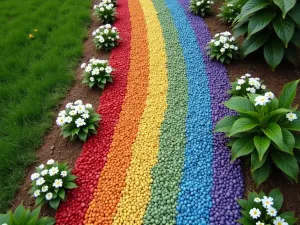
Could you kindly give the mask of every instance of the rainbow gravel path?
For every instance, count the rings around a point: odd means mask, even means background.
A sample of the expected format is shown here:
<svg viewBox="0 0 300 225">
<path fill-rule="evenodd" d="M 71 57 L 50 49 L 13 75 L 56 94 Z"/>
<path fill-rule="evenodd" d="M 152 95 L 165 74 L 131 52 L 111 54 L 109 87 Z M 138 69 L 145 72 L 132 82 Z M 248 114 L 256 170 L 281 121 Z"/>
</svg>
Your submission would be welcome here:
<svg viewBox="0 0 300 225">
<path fill-rule="evenodd" d="M 231 164 L 229 151 L 225 145 L 227 141 L 222 134 L 216 134 L 212 132 L 214 126 L 219 119 L 231 113 L 221 103 L 229 97 L 225 92 L 230 86 L 225 68 L 219 63 L 210 61 L 206 55 L 205 46 L 211 37 L 203 19 L 188 12 L 188 0 L 118 0 L 118 19 L 114 25 L 119 29 L 122 40 L 122 44 L 111 52 L 110 64 L 116 69 L 114 83 L 108 87 L 100 97 L 100 105 L 98 112 L 103 116 L 98 133 L 84 144 L 83 151 L 76 163 L 74 172 L 78 177 L 79 188 L 69 193 L 68 199 L 56 213 L 57 225 L 174 225 L 235 225 L 239 215 L 239 208 L 235 200 L 243 196 L 243 177 L 238 162 Z"/>
</svg>

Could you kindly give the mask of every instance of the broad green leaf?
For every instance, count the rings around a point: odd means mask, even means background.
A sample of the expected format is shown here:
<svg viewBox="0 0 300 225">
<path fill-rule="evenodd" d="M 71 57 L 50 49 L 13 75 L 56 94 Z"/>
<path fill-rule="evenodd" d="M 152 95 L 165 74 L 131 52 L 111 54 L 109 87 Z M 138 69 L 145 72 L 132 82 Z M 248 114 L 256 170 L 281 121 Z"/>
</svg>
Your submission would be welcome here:
<svg viewBox="0 0 300 225">
<path fill-rule="evenodd" d="M 294 136 L 291 132 L 284 128 L 281 128 L 283 137 L 284 151 L 290 154 L 293 154 L 293 150 L 295 145 L 295 140 Z"/>
<path fill-rule="evenodd" d="M 264 48 L 264 57 L 266 61 L 271 67 L 273 71 L 279 65 L 283 58 L 284 54 L 284 46 L 282 42 L 276 37 L 271 38 L 265 43 Z"/>
<path fill-rule="evenodd" d="M 296 159 L 294 156 L 284 152 L 280 151 L 273 150 L 271 153 L 271 156 L 273 161 L 280 170 L 281 170 L 287 175 L 292 178 L 297 182 L 298 181 L 299 167 Z"/>
<path fill-rule="evenodd" d="M 259 124 L 255 121 L 249 118 L 241 118 L 237 120 L 236 120 L 232 126 L 232 127 L 228 135 L 231 136 L 237 133 L 239 133 L 243 132 L 248 131 L 258 126 Z"/>
<path fill-rule="evenodd" d="M 295 28 L 295 30 L 291 40 L 295 45 L 299 47 L 300 45 L 300 28 Z M 300 16 L 300 13 L 299 14 Z"/>
<path fill-rule="evenodd" d="M 296 0 L 273 0 L 274 3 L 281 9 L 282 13 L 282 17 L 285 18 L 286 13 L 294 7 L 296 3 Z"/>
<path fill-rule="evenodd" d="M 294 33 L 294 30 L 295 26 L 293 20 L 288 17 L 284 19 L 283 19 L 279 16 L 274 19 L 273 24 L 274 29 L 279 38 L 282 40 L 286 48 L 288 45 L 288 44 L 292 37 Z"/>
<path fill-rule="evenodd" d="M 298 59 L 297 48 L 293 43 L 290 43 L 288 47 L 288 48 L 285 49 L 284 57 L 288 60 L 296 67 L 298 67 L 300 65 Z M 297 40 L 298 40 L 299 45 L 298 47 L 300 47 L 300 35 Z M 294 39 L 290 40 L 293 41 L 293 40 Z"/>
<path fill-rule="evenodd" d="M 279 147 L 283 149 L 283 141 L 282 132 L 280 126 L 274 123 L 269 123 L 266 129 L 262 129 L 266 136 L 279 146 Z"/>
<path fill-rule="evenodd" d="M 248 24 L 248 34 L 247 38 L 248 38 L 252 35 L 265 28 L 273 19 L 276 15 L 276 13 L 271 11 L 266 10 L 262 10 L 258 12 L 252 17 L 251 18 Z"/>
<path fill-rule="evenodd" d="M 241 15 L 238 21 L 242 21 L 247 17 L 253 13 L 258 11 L 267 6 L 271 4 L 271 2 L 267 0 L 249 0 L 242 8 L 240 15 Z"/>
<path fill-rule="evenodd" d="M 60 188 L 58 192 L 58 196 L 62 199 L 65 199 L 65 190 L 62 188 Z"/>
<path fill-rule="evenodd" d="M 251 154 L 251 172 L 252 172 L 261 167 L 265 162 L 268 157 L 269 153 L 270 152 L 266 152 L 263 157 L 261 161 L 259 158 L 259 156 L 257 150 L 254 150 Z"/>
<path fill-rule="evenodd" d="M 281 208 L 283 203 L 283 196 L 279 189 L 277 188 L 275 189 L 274 189 L 270 192 L 268 196 L 273 198 L 273 203 L 272 207 L 274 207 L 278 212 Z"/>
<path fill-rule="evenodd" d="M 295 145 L 294 148 L 299 149 L 300 149 L 300 135 L 298 134 L 294 134 L 295 141 Z"/>
<path fill-rule="evenodd" d="M 262 161 L 264 155 L 267 151 L 269 148 L 271 141 L 268 137 L 264 136 L 255 136 L 254 139 L 254 143 L 257 150 L 259 156 L 259 160 Z"/>
<path fill-rule="evenodd" d="M 290 225 L 292 225 L 296 223 L 298 219 L 296 218 L 295 217 L 295 213 L 290 211 L 288 212 L 284 212 L 279 215 L 280 217 L 285 219 L 285 223 L 286 222 Z"/>
<path fill-rule="evenodd" d="M 223 118 L 216 124 L 214 132 L 229 132 L 233 124 L 239 117 L 237 116 L 226 116 Z"/>
<path fill-rule="evenodd" d="M 238 218 L 238 222 L 242 224 L 243 225 L 253 225 L 253 222 L 250 220 L 244 217 L 243 217 L 239 219 Z"/>
<path fill-rule="evenodd" d="M 71 182 L 66 182 L 68 183 L 64 184 L 64 187 L 68 189 L 73 189 L 78 187 L 75 183 Z"/>
<path fill-rule="evenodd" d="M 298 2 L 288 13 L 289 16 L 299 25 L 300 25 L 300 2 Z"/>
<path fill-rule="evenodd" d="M 244 199 L 238 199 L 237 201 L 240 206 L 244 209 L 247 209 L 248 207 L 248 201 Z"/>
<path fill-rule="evenodd" d="M 268 32 L 264 32 L 260 33 L 257 33 L 251 36 L 249 39 L 245 39 L 242 44 L 241 49 L 243 56 L 246 56 L 252 52 L 256 51 L 258 49 L 269 39 L 270 35 L 270 33 Z"/>
<path fill-rule="evenodd" d="M 48 217 L 44 217 L 42 218 L 37 222 L 39 223 L 35 225 L 54 225 L 55 223 L 55 219 L 53 218 Z"/>
<path fill-rule="evenodd" d="M 252 172 L 252 176 L 254 181 L 255 181 L 256 185 L 258 186 L 265 181 L 268 177 L 271 171 L 271 165 L 269 160 L 266 160 L 264 164 L 264 165 Z"/>
<path fill-rule="evenodd" d="M 242 25 L 244 26 L 234 27 L 233 31 L 233 35 L 234 37 L 238 37 L 245 34 L 247 32 L 248 28 L 247 24 Z"/>
<path fill-rule="evenodd" d="M 245 97 L 232 97 L 227 101 L 223 104 L 229 109 L 237 111 L 237 112 L 246 113 L 250 111 L 255 111 L 255 107 L 254 107 L 253 103 L 249 102 L 251 101 Z"/>
<path fill-rule="evenodd" d="M 15 209 L 14 214 L 14 216 L 17 221 L 19 221 L 21 217 L 25 210 L 22 204 L 21 204 Z"/>
<path fill-rule="evenodd" d="M 245 136 L 246 137 L 241 137 L 236 140 L 233 145 L 231 150 L 232 160 L 233 161 L 237 159 L 239 157 L 247 155 L 251 153 L 255 148 L 253 140 L 253 137 Z"/>
<path fill-rule="evenodd" d="M 42 207 L 38 207 L 31 212 L 31 216 L 39 216 L 41 208 Z"/>
<path fill-rule="evenodd" d="M 231 139 L 227 142 L 226 146 L 231 147 L 232 147 L 232 146 L 236 140 L 236 138 L 233 138 Z"/>
<path fill-rule="evenodd" d="M 295 97 L 297 89 L 297 86 L 300 80 L 296 80 L 294 81 L 289 83 L 285 85 L 283 90 L 280 96 L 279 101 L 279 107 L 282 108 L 290 108 L 293 101 Z"/>
<path fill-rule="evenodd" d="M 79 140 L 86 141 L 87 137 L 87 133 L 80 131 L 78 135 L 78 137 L 81 139 Z"/>
<path fill-rule="evenodd" d="M 50 206 L 54 209 L 57 210 L 58 207 L 60 203 L 60 199 L 58 198 L 54 199 L 53 199 L 49 201 Z"/>
</svg>

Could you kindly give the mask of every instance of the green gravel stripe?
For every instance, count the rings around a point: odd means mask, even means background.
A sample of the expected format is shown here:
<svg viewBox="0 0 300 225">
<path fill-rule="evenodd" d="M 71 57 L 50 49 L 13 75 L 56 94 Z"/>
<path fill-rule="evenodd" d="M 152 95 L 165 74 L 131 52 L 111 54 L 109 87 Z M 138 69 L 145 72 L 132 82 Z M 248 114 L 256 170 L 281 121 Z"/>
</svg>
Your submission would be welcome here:
<svg viewBox="0 0 300 225">
<path fill-rule="evenodd" d="M 170 225 L 176 223 L 176 217 L 177 213 L 176 208 L 179 189 L 184 161 L 184 154 L 186 139 L 186 127 L 185 125 L 187 113 L 188 91 L 185 64 L 183 54 L 180 45 L 177 32 L 174 25 L 169 11 L 166 7 L 163 1 L 157 0 L 153 0 L 154 7 L 156 8 L 163 31 L 166 47 L 168 62 L 167 60 L 168 76 L 168 89 L 167 102 L 168 106 L 161 129 L 160 143 L 158 157 L 158 162 L 152 169 L 151 173 L 153 180 L 151 187 L 151 197 L 144 218 L 144 224 L 166 224 Z"/>
</svg>

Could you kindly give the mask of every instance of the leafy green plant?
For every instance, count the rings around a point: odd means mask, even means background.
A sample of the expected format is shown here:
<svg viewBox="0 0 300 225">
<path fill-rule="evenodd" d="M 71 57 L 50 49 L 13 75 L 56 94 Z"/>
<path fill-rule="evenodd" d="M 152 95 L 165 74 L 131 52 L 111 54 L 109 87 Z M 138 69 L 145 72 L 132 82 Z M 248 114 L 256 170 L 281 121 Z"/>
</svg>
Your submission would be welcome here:
<svg viewBox="0 0 300 225">
<path fill-rule="evenodd" d="M 119 45 L 120 38 L 116 27 L 112 27 L 110 24 L 106 24 L 101 26 L 92 33 L 94 40 L 93 38 L 94 43 L 98 49 L 102 49 L 105 51 L 109 51 L 115 47 Z"/>
<path fill-rule="evenodd" d="M 228 137 L 232 138 L 228 144 L 231 148 L 232 161 L 243 156 L 250 156 L 251 162 L 251 168 L 252 176 L 257 186 L 267 179 L 271 171 L 272 165 L 277 167 L 289 178 L 298 181 L 299 167 L 297 162 L 300 158 L 300 135 L 296 132 L 300 132 L 300 111 L 296 111 L 298 107 L 291 107 L 296 94 L 297 86 L 300 80 L 296 80 L 285 85 L 285 86 L 278 100 L 272 92 L 268 92 L 264 95 L 252 94 L 247 94 L 248 97 L 233 97 L 224 103 L 226 107 L 237 112 L 236 116 L 227 116 L 218 122 L 215 128 L 215 132 L 225 132 Z"/>
<path fill-rule="evenodd" d="M 236 17 L 240 14 L 242 5 L 240 4 L 234 4 L 227 2 L 222 5 L 220 9 L 220 13 L 217 15 L 223 23 L 228 24 L 232 23 Z"/>
<path fill-rule="evenodd" d="M 263 84 L 263 81 L 260 80 L 260 78 L 252 78 L 250 74 L 247 73 L 239 78 L 235 81 L 231 83 L 232 89 L 227 92 L 233 96 L 247 96 L 248 93 L 259 94 L 261 95 L 266 93 L 266 85 Z"/>
<path fill-rule="evenodd" d="M 211 11 L 211 5 L 215 3 L 211 0 L 191 0 L 190 3 L 190 11 L 196 15 L 202 16 L 203 17 L 208 13 Z"/>
<path fill-rule="evenodd" d="M 94 5 L 94 7 L 95 15 L 100 19 L 102 23 L 106 24 L 108 23 L 110 24 L 114 22 L 116 18 L 115 19 L 116 9 L 112 3 L 107 3 L 101 2 L 97 5 Z"/>
<path fill-rule="evenodd" d="M 78 186 L 73 182 L 77 177 L 71 174 L 71 170 L 68 167 L 66 163 L 60 163 L 56 162 L 52 159 L 48 160 L 46 165 L 42 164 L 36 168 L 36 172 L 31 175 L 32 184 L 31 182 L 32 187 L 30 191 L 36 199 L 36 205 L 42 205 L 48 202 L 50 206 L 56 210 L 62 200 L 63 202 L 66 198 L 66 190 L 75 188 Z"/>
<path fill-rule="evenodd" d="M 63 137 L 70 137 L 71 141 L 77 138 L 85 142 L 89 135 L 97 133 L 96 127 L 98 127 L 98 123 L 101 119 L 101 116 L 97 113 L 96 113 L 91 104 L 84 105 L 81 100 L 78 100 L 73 103 L 68 103 L 65 110 L 60 111 L 56 121 L 57 125 L 61 127 Z"/>
<path fill-rule="evenodd" d="M 294 217 L 294 212 L 287 212 L 279 213 L 283 203 L 283 196 L 279 189 L 273 189 L 267 196 L 262 190 L 259 194 L 255 192 L 249 192 L 247 200 L 243 199 L 238 200 L 239 205 L 242 207 L 242 212 L 241 212 L 243 216 L 237 221 L 244 225 L 292 225 L 297 222 L 297 218 Z"/>
<path fill-rule="evenodd" d="M 55 219 L 50 217 L 41 217 L 39 216 L 41 207 L 39 207 L 31 211 L 29 209 L 25 209 L 23 205 L 21 203 L 15 210 L 13 213 L 10 209 L 6 214 L 0 214 L 0 224 L 5 225 L 54 225 L 55 223 Z"/>
<path fill-rule="evenodd" d="M 84 69 L 83 78 L 84 76 L 83 83 L 88 84 L 90 88 L 96 85 L 100 88 L 103 89 L 107 83 L 112 82 L 112 77 L 111 73 L 113 70 L 111 66 L 110 67 L 107 60 L 102 60 L 91 58 L 88 64 L 84 63 L 81 66 L 82 69 Z"/>
<path fill-rule="evenodd" d="M 239 53 L 237 44 L 234 37 L 232 37 L 230 32 L 227 31 L 225 32 L 215 34 L 214 38 L 209 42 L 207 48 L 208 52 L 207 52 L 211 59 L 215 59 L 223 63 L 229 64 L 232 60 L 238 58 Z"/>
<path fill-rule="evenodd" d="M 296 50 L 296 46 L 300 47 L 300 2 L 296 0 L 248 0 L 241 10 L 241 12 L 234 21 L 234 35 L 237 36 L 244 35 L 245 37 L 242 44 L 241 50 L 244 57 L 253 52 L 259 49 L 263 49 L 265 61 L 270 65 L 273 71 L 280 63 L 284 56 L 289 60 L 295 64 L 297 64 Z"/>
</svg>

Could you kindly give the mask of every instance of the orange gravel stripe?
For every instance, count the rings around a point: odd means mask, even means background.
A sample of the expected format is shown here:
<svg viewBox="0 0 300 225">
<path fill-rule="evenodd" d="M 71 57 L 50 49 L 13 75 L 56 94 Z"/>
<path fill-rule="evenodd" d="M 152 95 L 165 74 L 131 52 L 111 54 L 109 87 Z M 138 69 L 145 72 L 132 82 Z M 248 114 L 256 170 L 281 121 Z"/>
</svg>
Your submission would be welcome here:
<svg viewBox="0 0 300 225">
<path fill-rule="evenodd" d="M 147 39 L 146 26 L 144 19 L 144 15 L 138 0 L 129 0 L 128 3 L 130 12 L 131 26 L 131 36 L 130 63 L 130 67 L 128 77 L 127 91 L 118 123 L 115 129 L 115 133 L 113 139 L 107 158 L 107 162 L 100 175 L 97 188 L 94 194 L 94 198 L 90 204 L 85 216 L 84 224 L 103 225 L 112 224 L 114 216 L 116 212 L 117 205 L 121 197 L 121 193 L 125 185 L 126 173 L 131 161 L 132 150 L 131 146 L 135 140 L 137 133 L 140 120 L 144 110 L 147 93 L 149 69 L 149 56 Z"/>
</svg>

